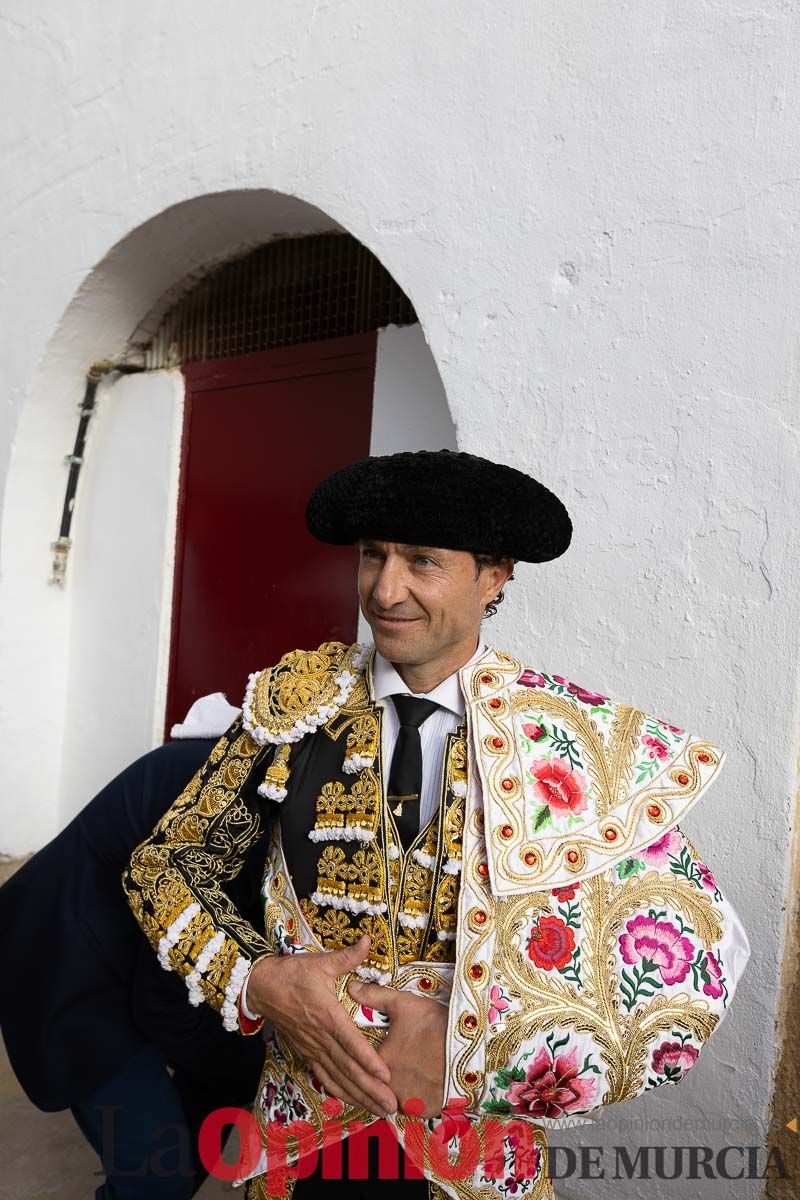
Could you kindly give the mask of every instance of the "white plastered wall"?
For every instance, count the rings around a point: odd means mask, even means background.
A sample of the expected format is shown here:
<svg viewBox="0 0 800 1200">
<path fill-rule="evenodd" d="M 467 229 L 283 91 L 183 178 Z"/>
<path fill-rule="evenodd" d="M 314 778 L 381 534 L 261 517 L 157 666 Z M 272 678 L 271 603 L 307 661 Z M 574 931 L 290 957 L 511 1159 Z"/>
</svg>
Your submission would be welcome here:
<svg viewBox="0 0 800 1200">
<path fill-rule="evenodd" d="M 116 353 L 166 289 L 203 262 L 273 233 L 311 227 L 287 195 L 317 207 L 317 228 L 344 227 L 376 252 L 417 308 L 447 392 L 461 447 L 530 469 L 563 496 L 575 518 L 574 546 L 558 563 L 521 569 L 490 635 L 512 651 L 703 734 L 730 752 L 725 771 L 686 824 L 742 914 L 754 954 L 730 1015 L 687 1081 L 602 1118 L 642 1119 L 651 1140 L 763 1143 L 770 1092 L 792 801 L 796 787 L 800 610 L 797 539 L 800 276 L 798 153 L 800 149 L 800 27 L 796 5 L 772 0 L 753 6 L 666 3 L 614 6 L 595 0 L 540 3 L 366 5 L 355 0 L 219 5 L 86 0 L 63 6 L 17 2 L 4 8 L 6 174 L 0 211 L 3 348 L 0 483 L 6 476 L 0 587 L 5 835 L 11 850 L 54 828 L 53 799 L 60 787 L 71 597 L 45 585 L 84 374 L 94 357 Z M 695 1200 L 696 1180 L 662 1185 L 673 1200 Z M 654 1198 L 653 1180 L 625 1182 L 628 1196 Z M 731 1184 L 708 1180 L 704 1197 L 729 1197 Z M 599 1185 L 572 1180 L 563 1190 L 592 1197 Z M 742 1200 L 759 1194 L 759 1179 L 734 1184 Z"/>
</svg>

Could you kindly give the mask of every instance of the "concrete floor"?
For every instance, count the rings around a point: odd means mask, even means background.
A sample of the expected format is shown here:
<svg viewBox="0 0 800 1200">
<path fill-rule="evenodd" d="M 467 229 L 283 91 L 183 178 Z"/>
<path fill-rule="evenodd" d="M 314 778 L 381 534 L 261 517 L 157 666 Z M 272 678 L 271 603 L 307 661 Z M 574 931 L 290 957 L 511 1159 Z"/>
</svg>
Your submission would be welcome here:
<svg viewBox="0 0 800 1200">
<path fill-rule="evenodd" d="M 91 1200 L 103 1177 L 97 1157 L 84 1140 L 69 1112 L 43 1113 L 30 1104 L 15 1078 L 0 1039 L 0 1200 Z M 197 1194 L 198 1200 L 218 1200 L 241 1196 L 241 1189 L 233 1190 L 230 1185 L 210 1178 Z M 23 860 L 0 860 L 0 885 L 10 876 Z"/>
</svg>

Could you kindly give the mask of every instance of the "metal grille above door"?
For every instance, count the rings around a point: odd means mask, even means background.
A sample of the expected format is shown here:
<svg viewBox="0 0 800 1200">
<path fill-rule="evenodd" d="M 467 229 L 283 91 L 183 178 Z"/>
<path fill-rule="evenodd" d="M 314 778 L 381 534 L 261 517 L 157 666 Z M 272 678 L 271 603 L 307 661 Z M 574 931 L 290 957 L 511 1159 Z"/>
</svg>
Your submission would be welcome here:
<svg viewBox="0 0 800 1200">
<path fill-rule="evenodd" d="M 352 236 L 339 232 L 278 239 L 216 269 L 179 300 L 163 319 L 157 334 L 144 353 L 148 369 L 251 353 L 303 343 L 373 331 L 388 324 L 411 325 L 418 320 L 410 301 L 376 257 Z"/>
</svg>

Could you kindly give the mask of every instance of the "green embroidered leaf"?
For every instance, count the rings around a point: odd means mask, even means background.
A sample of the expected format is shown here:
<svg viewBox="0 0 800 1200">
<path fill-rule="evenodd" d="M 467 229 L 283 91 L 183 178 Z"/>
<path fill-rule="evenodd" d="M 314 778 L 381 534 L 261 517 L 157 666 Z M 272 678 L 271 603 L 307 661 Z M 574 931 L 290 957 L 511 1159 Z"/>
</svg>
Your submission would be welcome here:
<svg viewBox="0 0 800 1200">
<path fill-rule="evenodd" d="M 551 811 L 548 805 L 543 805 L 538 812 L 533 823 L 533 829 L 536 833 L 552 821 L 552 816 Z"/>
</svg>

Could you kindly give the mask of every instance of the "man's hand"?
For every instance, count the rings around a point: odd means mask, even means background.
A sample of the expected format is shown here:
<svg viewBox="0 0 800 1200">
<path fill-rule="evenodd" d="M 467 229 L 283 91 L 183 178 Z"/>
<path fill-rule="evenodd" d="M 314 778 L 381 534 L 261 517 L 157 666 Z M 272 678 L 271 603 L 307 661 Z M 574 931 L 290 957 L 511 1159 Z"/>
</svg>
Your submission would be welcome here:
<svg viewBox="0 0 800 1200">
<path fill-rule="evenodd" d="M 362 1106 L 381 1117 L 397 1110 L 397 1097 L 389 1085 L 390 1069 L 367 1039 L 352 1022 L 345 1007 L 335 996 L 335 979 L 353 971 L 369 953 L 369 937 L 365 934 L 355 945 L 340 951 L 312 953 L 265 958 L 256 963 L 247 980 L 247 1002 L 250 1009 L 270 1020 L 312 1070 L 328 1093 L 353 1106 Z"/>
<path fill-rule="evenodd" d="M 379 1049 L 380 1056 L 390 1068 L 392 1087 L 400 1104 L 413 1097 L 424 1102 L 423 1117 L 435 1117 L 441 1113 L 445 1081 L 446 1043 L 448 1008 L 437 1001 L 375 984 L 352 980 L 348 984 L 349 995 L 360 1003 L 383 1012 L 390 1018 L 389 1030 Z"/>
</svg>

